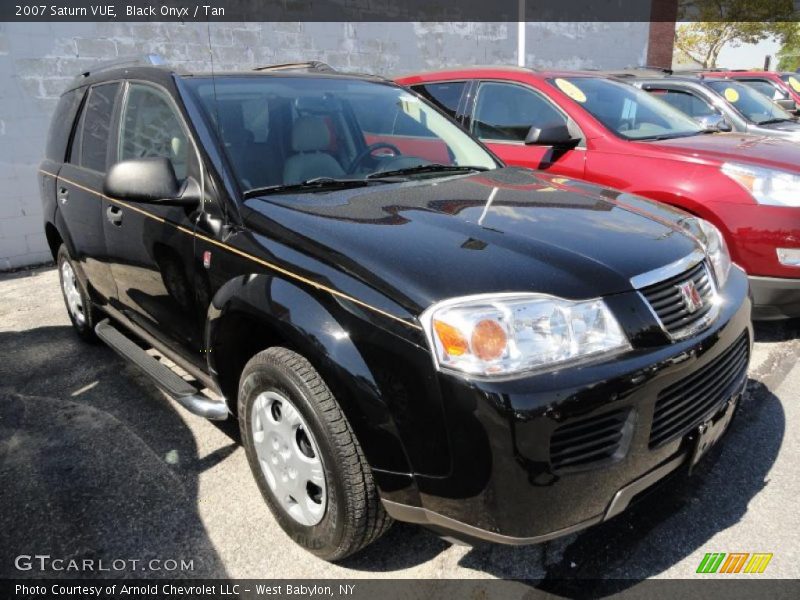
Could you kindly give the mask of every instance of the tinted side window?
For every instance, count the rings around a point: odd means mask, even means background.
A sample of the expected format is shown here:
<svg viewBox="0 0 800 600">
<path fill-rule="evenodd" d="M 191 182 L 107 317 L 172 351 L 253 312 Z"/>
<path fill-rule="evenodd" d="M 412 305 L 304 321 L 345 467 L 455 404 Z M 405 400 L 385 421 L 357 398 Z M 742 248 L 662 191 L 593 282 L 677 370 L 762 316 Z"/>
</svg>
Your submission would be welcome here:
<svg viewBox="0 0 800 600">
<path fill-rule="evenodd" d="M 79 142 L 78 161 L 74 160 L 76 156 L 75 145 L 73 149 L 73 162 L 77 162 L 83 167 L 102 172 L 106 170 L 108 143 L 116 96 L 119 89 L 119 82 L 94 86 L 90 89 L 81 120 Z"/>
<path fill-rule="evenodd" d="M 512 141 L 523 141 L 532 125 L 538 126 L 567 123 L 566 118 L 548 101 L 536 92 L 517 85 L 490 82 L 481 84 L 478 93 L 472 128 L 474 134 L 482 139 Z"/>
<path fill-rule="evenodd" d="M 675 108 L 694 118 L 714 115 L 719 113 L 710 104 L 701 98 L 691 93 L 677 90 L 667 89 L 651 89 L 649 91 Z"/>
<path fill-rule="evenodd" d="M 434 83 L 415 86 L 412 88 L 450 116 L 455 118 L 459 102 L 467 82 L 448 82 L 446 83 Z"/>
<path fill-rule="evenodd" d="M 48 134 L 46 150 L 46 158 L 60 162 L 65 161 L 68 143 L 83 95 L 84 89 L 79 90 L 72 90 L 62 95 L 52 118 Z"/>
<path fill-rule="evenodd" d="M 189 141 L 174 107 L 164 93 L 150 86 L 132 83 L 129 90 L 122 118 L 118 156 L 120 160 L 149 157 L 165 157 L 169 159 L 179 180 L 186 178 L 189 153 Z"/>
</svg>

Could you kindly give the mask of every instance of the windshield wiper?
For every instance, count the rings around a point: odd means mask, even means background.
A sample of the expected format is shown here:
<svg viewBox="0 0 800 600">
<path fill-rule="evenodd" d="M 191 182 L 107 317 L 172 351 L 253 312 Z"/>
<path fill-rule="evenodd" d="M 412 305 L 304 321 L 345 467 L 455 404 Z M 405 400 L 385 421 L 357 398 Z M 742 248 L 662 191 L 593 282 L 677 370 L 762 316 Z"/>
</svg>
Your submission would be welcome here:
<svg viewBox="0 0 800 600">
<path fill-rule="evenodd" d="M 755 123 L 760 126 L 763 125 L 774 124 L 786 122 L 796 122 L 796 119 L 782 118 L 775 118 L 766 120 Z"/>
<path fill-rule="evenodd" d="M 335 189 L 343 189 L 368 186 L 374 183 L 392 183 L 398 181 L 387 178 L 357 179 L 350 179 L 326 177 L 315 177 L 296 184 L 285 184 L 261 187 L 246 190 L 243 194 L 244 199 L 260 196 L 273 194 L 297 192 L 308 192 L 321 191 Z"/>
<path fill-rule="evenodd" d="M 698 135 L 710 133 L 718 133 L 718 130 L 698 130 L 698 131 L 689 133 L 679 134 L 668 134 L 638 138 L 630 138 L 634 141 L 658 141 L 682 138 L 685 137 L 692 137 Z"/>
<path fill-rule="evenodd" d="M 455 173 L 462 172 L 477 172 L 490 170 L 486 167 L 480 166 L 466 166 L 446 165 L 435 163 L 428 164 L 387 171 L 379 171 L 366 175 L 367 179 L 374 180 L 383 177 L 393 177 L 416 174 L 443 172 L 441 173 L 451 172 Z"/>
</svg>

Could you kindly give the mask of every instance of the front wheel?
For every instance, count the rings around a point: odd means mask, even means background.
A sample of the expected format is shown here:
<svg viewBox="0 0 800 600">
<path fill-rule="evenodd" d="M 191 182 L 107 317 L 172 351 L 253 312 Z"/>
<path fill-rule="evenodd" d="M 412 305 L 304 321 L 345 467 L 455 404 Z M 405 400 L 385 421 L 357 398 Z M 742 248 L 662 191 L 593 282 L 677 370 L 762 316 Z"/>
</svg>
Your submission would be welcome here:
<svg viewBox="0 0 800 600">
<path fill-rule="evenodd" d="M 363 452 L 343 412 L 320 375 L 304 357 L 286 348 L 273 347 L 258 354 L 247 363 L 241 376 L 238 399 L 239 422 L 247 457 L 262 494 L 282 529 L 299 544 L 314 554 L 327 560 L 338 560 L 356 552 L 382 535 L 391 526 L 391 520 L 384 510 Z"/>
<path fill-rule="evenodd" d="M 96 338 L 94 330 L 95 320 L 94 322 L 95 312 L 88 291 L 77 275 L 75 266 L 65 245 L 61 244 L 57 254 L 57 263 L 62 293 L 70 320 L 74 328 L 80 337 L 88 341 L 94 341 Z"/>
</svg>

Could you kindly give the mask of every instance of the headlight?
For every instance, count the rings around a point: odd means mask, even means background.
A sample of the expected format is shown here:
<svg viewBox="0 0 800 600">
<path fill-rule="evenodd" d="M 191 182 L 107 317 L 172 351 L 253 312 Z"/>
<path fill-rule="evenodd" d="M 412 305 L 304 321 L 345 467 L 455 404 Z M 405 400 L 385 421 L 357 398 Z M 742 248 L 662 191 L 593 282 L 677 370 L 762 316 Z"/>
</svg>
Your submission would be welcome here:
<svg viewBox="0 0 800 600">
<path fill-rule="evenodd" d="M 463 297 L 445 301 L 432 306 L 422 314 L 421 319 L 438 367 L 480 376 L 506 376 L 530 370 L 549 369 L 568 363 L 598 358 L 629 349 L 630 345 L 615 318 L 602 300 L 573 301 L 540 294 L 524 293 L 507 293 Z"/>
<path fill-rule="evenodd" d="M 795 207 L 800 207 L 800 176 L 787 172 L 736 163 L 725 163 L 722 167 L 723 173 L 743 186 L 759 204 Z"/>
<path fill-rule="evenodd" d="M 682 224 L 687 231 L 698 240 L 706 254 L 713 268 L 718 289 L 722 288 L 728 277 L 732 263 L 727 245 L 722 234 L 717 227 L 708 221 L 695 217 L 691 217 L 683 220 Z"/>
</svg>

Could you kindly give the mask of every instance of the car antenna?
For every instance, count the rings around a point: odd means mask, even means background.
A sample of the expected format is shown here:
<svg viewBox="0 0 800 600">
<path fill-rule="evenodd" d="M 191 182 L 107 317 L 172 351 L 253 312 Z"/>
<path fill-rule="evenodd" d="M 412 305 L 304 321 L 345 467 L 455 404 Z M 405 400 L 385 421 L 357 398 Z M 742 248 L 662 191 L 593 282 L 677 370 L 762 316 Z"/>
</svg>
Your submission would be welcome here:
<svg viewBox="0 0 800 600">
<path fill-rule="evenodd" d="M 479 226 L 482 226 L 482 223 L 488 212 L 491 206 L 498 191 L 498 187 L 493 187 L 493 188 L 488 198 L 481 214 L 477 222 Z"/>
</svg>

